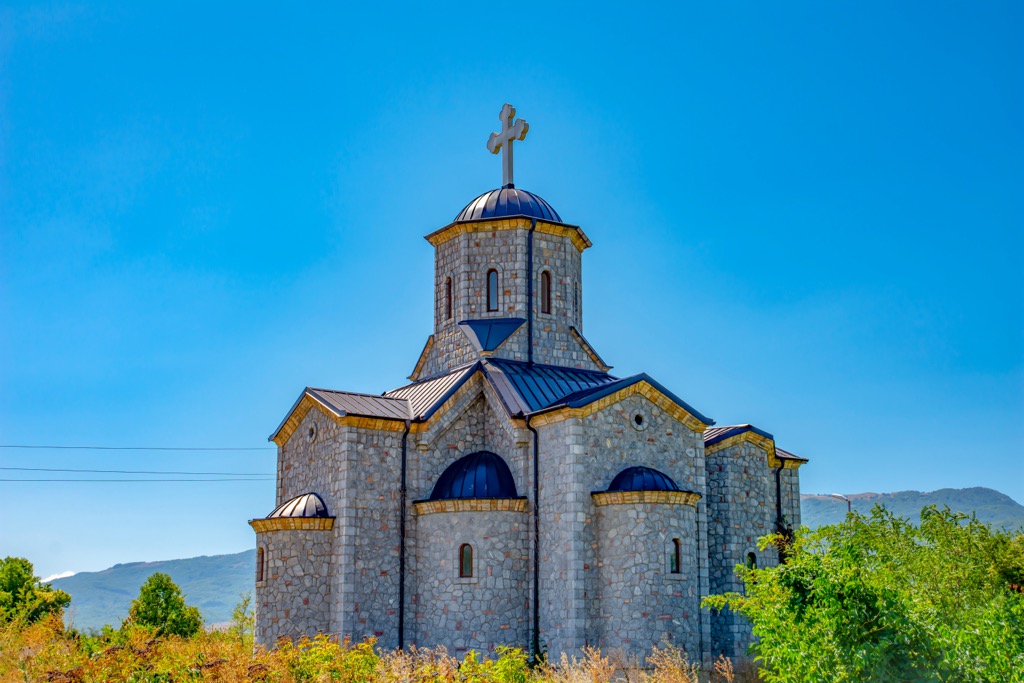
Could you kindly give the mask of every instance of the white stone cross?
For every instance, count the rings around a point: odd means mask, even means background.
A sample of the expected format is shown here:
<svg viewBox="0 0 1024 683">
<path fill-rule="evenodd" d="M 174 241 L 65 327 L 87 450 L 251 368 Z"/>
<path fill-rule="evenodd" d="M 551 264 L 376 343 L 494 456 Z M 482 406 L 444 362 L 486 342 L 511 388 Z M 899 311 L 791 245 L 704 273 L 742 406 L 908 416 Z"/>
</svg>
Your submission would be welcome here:
<svg viewBox="0 0 1024 683">
<path fill-rule="evenodd" d="M 503 187 L 513 187 L 513 140 L 524 140 L 530 126 L 525 120 L 519 119 L 513 125 L 516 109 L 510 104 L 506 103 L 502 108 L 499 117 L 502 127 L 500 132 L 491 134 L 487 143 L 487 149 L 493 154 L 497 154 L 499 150 L 503 152 Z"/>
</svg>

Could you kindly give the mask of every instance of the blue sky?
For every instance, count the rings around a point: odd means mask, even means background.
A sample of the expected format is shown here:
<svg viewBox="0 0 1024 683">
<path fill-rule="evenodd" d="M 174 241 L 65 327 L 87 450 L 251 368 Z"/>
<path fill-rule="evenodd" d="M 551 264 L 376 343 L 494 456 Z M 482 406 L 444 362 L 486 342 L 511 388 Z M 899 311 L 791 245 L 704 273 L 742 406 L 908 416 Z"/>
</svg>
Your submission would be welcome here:
<svg viewBox="0 0 1024 683">
<path fill-rule="evenodd" d="M 779 445 L 812 459 L 801 471 L 804 492 L 849 492 L 989 486 L 1024 502 L 1024 134 L 1024 9 L 1012 2 L 553 4 L 316 5 L 171 3 L 5 5 L 0 11 L 0 439 L 5 444 L 264 448 L 229 452 L 0 450 L 4 467 L 273 472 L 275 453 L 266 440 L 305 385 L 374 392 L 402 385 L 431 329 L 432 249 L 421 237 L 450 221 L 469 200 L 501 183 L 500 161 L 484 149 L 502 103 L 513 102 L 532 128 L 516 154 L 516 184 L 542 196 L 595 242 L 584 258 L 584 332 L 618 375 L 646 371 L 720 424 L 750 422 L 775 434 Z M 41 574 L 100 569 L 115 563 L 239 551 L 254 544 L 247 521 L 273 508 L 273 482 L 0 483 L 0 555 L 28 556 Z M 74 476 L 5 470 L 0 479 Z"/>
</svg>

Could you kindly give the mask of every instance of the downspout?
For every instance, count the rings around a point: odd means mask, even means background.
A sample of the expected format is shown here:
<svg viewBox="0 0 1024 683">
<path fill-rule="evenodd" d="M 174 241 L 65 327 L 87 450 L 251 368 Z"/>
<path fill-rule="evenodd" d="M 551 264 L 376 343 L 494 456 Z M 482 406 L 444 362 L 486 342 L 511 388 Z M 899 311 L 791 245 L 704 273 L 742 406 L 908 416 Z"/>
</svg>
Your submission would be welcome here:
<svg viewBox="0 0 1024 683">
<path fill-rule="evenodd" d="M 527 264 L 528 268 L 527 292 L 528 336 L 528 352 L 527 359 L 529 363 L 533 364 L 533 320 L 534 316 L 533 309 L 534 305 L 533 298 L 533 238 L 538 218 L 534 217 L 531 221 L 531 225 L 528 234 Z M 529 417 L 526 422 L 529 429 Z"/>
<path fill-rule="evenodd" d="M 406 573 L 406 555 L 407 477 L 407 439 L 411 426 L 411 419 L 406 419 L 401 445 L 400 513 L 399 529 L 400 537 L 399 582 L 398 629 L 398 649 L 404 649 L 405 623 L 405 595 Z"/>
<path fill-rule="evenodd" d="M 537 662 L 540 656 L 540 644 L 539 631 L 540 621 L 539 598 L 540 594 L 539 587 L 540 541 L 539 488 L 539 436 L 537 431 L 531 424 L 531 415 L 526 415 L 526 427 L 533 433 L 533 517 L 534 527 L 533 550 L 533 631 L 531 648 L 533 661 Z"/>
</svg>

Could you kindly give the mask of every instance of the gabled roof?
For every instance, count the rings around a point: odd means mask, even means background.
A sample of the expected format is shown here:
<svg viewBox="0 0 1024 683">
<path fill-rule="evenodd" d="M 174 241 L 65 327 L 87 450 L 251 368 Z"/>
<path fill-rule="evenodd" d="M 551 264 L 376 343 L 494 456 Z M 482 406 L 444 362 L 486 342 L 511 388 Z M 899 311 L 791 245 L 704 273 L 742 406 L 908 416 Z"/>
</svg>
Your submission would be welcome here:
<svg viewBox="0 0 1024 683">
<path fill-rule="evenodd" d="M 712 427 L 708 428 L 704 433 L 704 440 L 705 446 L 712 445 L 730 437 L 747 432 L 751 432 L 767 439 L 774 441 L 773 435 L 750 424 L 741 424 L 739 425 L 731 425 Z"/>
<path fill-rule="evenodd" d="M 799 462 L 808 462 L 808 459 L 776 447 L 776 453 L 777 457 L 783 460 L 791 460 Z"/>
<path fill-rule="evenodd" d="M 485 358 L 436 376 L 420 380 L 380 395 L 306 388 L 270 439 L 274 442 L 291 420 L 294 429 L 305 413 L 295 414 L 303 401 L 309 398 L 337 417 L 344 418 L 349 416 L 394 421 L 425 422 L 478 371 L 495 392 L 509 418 L 519 418 L 566 408 L 580 408 L 643 382 L 668 401 L 705 424 L 713 424 L 713 420 L 704 416 L 646 374 L 621 379 L 603 372 L 495 358 Z"/>
</svg>

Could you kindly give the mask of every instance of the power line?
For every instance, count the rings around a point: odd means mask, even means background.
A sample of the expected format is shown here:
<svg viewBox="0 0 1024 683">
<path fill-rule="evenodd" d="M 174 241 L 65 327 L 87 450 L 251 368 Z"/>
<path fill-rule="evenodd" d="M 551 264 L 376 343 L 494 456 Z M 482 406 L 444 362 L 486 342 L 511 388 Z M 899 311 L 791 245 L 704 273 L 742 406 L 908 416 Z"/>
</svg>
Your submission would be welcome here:
<svg viewBox="0 0 1024 683">
<path fill-rule="evenodd" d="M 54 449 L 77 450 L 118 450 L 141 451 L 258 451 L 277 450 L 273 447 L 156 447 L 145 446 L 133 447 L 101 446 L 66 445 L 0 445 L 0 448 L 9 449 Z"/>
<path fill-rule="evenodd" d="M 256 473 L 230 472 L 203 472 L 181 471 L 150 471 L 128 470 L 84 469 L 44 468 L 16 467 L 0 467 L 0 470 L 9 471 L 59 472 L 78 473 L 132 474 L 163 475 L 230 476 L 249 477 L 260 476 L 264 477 L 273 476 L 273 473 L 264 472 Z"/>
<path fill-rule="evenodd" d="M 240 481 L 257 482 L 272 481 L 275 479 L 267 477 L 262 479 L 256 478 L 230 478 L 208 479 L 84 479 L 62 478 L 36 479 L 0 479 L 0 482 L 53 482 L 106 483 L 155 483 L 178 482 L 206 482 L 210 483 Z"/>
</svg>

